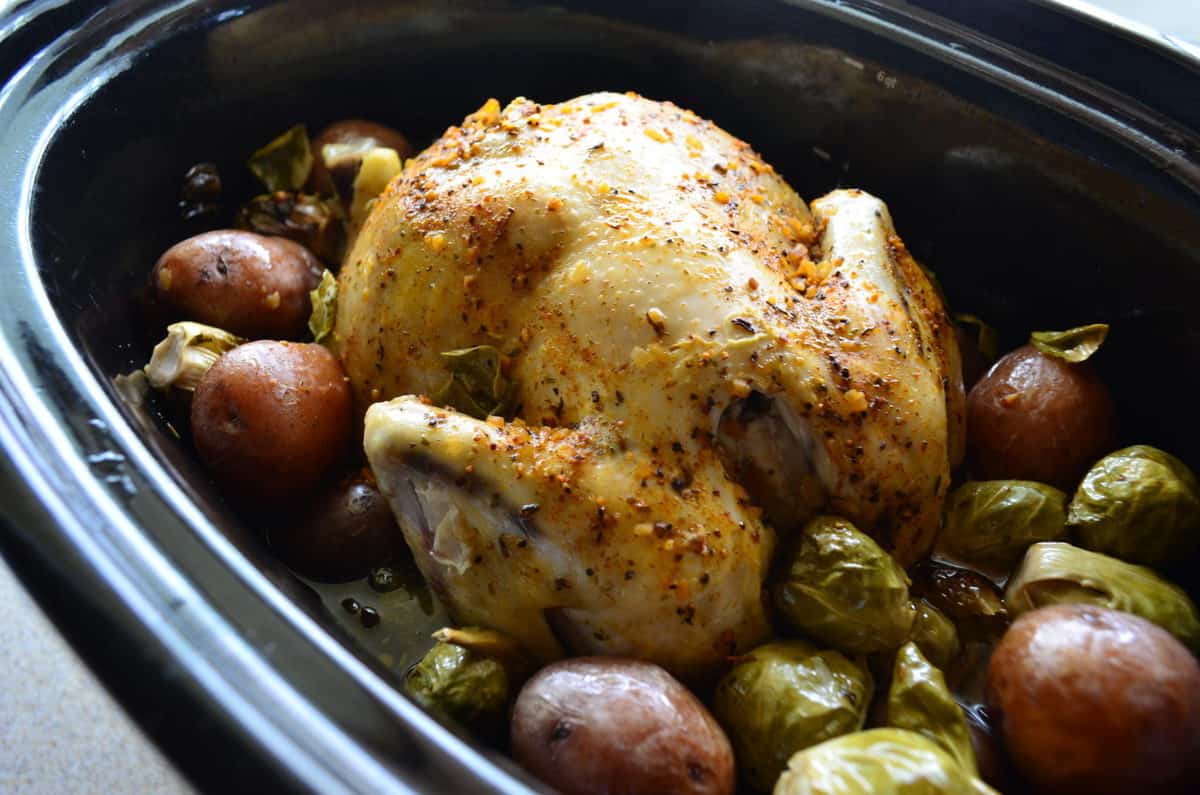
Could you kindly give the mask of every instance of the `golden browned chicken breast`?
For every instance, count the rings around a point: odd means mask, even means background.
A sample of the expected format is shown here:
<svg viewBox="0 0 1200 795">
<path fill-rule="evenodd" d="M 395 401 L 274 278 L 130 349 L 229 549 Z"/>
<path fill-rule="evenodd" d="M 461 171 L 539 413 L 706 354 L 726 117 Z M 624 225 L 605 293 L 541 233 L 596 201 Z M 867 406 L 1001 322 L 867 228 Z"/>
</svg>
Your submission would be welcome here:
<svg viewBox="0 0 1200 795">
<path fill-rule="evenodd" d="M 961 448 L 962 390 L 955 337 L 937 294 L 897 237 L 885 204 L 861 191 L 836 191 L 808 206 L 750 147 L 687 110 L 631 95 L 602 93 L 547 106 L 519 98 L 503 110 L 491 101 L 410 163 L 379 200 L 342 267 L 334 342 L 366 413 L 365 451 L 423 572 L 461 621 L 507 631 L 543 658 L 569 652 L 626 654 L 652 660 L 687 678 L 768 635 L 761 589 L 776 540 L 819 510 L 841 514 L 875 535 L 904 562 L 923 554 L 938 526 L 943 495 Z M 504 404 L 512 420 L 475 418 Z M 476 346 L 468 373 L 462 357 L 442 354 Z"/>
</svg>

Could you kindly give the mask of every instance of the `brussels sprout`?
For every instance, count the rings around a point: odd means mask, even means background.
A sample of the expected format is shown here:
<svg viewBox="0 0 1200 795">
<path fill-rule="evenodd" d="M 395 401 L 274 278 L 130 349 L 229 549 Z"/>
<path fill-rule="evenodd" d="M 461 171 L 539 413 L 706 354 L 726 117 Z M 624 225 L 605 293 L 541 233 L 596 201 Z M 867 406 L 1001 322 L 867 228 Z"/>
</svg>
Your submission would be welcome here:
<svg viewBox="0 0 1200 795">
<path fill-rule="evenodd" d="M 845 520 L 830 516 L 818 516 L 805 526 L 785 558 L 786 570 L 773 589 L 774 602 L 785 619 L 797 630 L 847 653 L 865 653 L 894 649 L 907 639 L 916 615 L 916 608 L 909 598 L 907 577 L 899 565 L 871 539 Z"/>
<path fill-rule="evenodd" d="M 1106 339 L 1109 328 L 1107 324 L 1098 323 L 1074 328 L 1064 331 L 1036 331 L 1031 333 L 1030 344 L 1042 353 L 1075 364 L 1085 361 L 1097 351 Z"/>
<path fill-rule="evenodd" d="M 269 192 L 292 190 L 299 190 L 307 180 L 313 164 L 313 157 L 306 127 L 299 123 L 277 137 L 253 154 L 247 164 L 251 172 L 256 176 Z"/>
<path fill-rule="evenodd" d="M 290 191 L 278 191 L 254 197 L 239 209 L 235 222 L 236 227 L 264 235 L 288 238 L 306 247 L 325 263 L 335 264 L 340 262 L 344 241 L 344 232 L 339 207 L 336 201 Z"/>
<path fill-rule="evenodd" d="M 896 656 L 887 701 L 887 726 L 916 732 L 936 742 L 964 768 L 974 775 L 979 774 L 966 718 L 947 686 L 941 671 L 926 660 L 916 645 L 910 642 L 901 647 Z"/>
<path fill-rule="evenodd" d="M 508 703 L 510 691 L 509 675 L 504 665 L 498 660 L 452 642 L 440 641 L 405 675 L 405 690 L 416 700 L 427 708 L 468 725 L 493 721 L 501 718 Z"/>
<path fill-rule="evenodd" d="M 459 411 L 480 419 L 493 415 L 503 416 L 512 410 L 513 385 L 503 374 L 501 352 L 493 346 L 482 345 L 469 348 L 446 351 L 440 354 L 451 374 L 450 378 L 432 397 L 434 404 L 451 406 Z"/>
<path fill-rule="evenodd" d="M 1200 616 L 1195 605 L 1183 591 L 1149 569 L 1063 543 L 1040 543 L 1031 547 L 1020 567 L 1007 584 L 1006 600 L 1015 617 L 1036 608 L 1049 605 L 1079 603 L 1106 607 L 1137 615 L 1166 629 L 1195 652 L 1200 652 Z"/>
<path fill-rule="evenodd" d="M 1103 458 L 1087 473 L 1070 504 L 1068 523 L 1076 531 L 1081 546 L 1131 562 L 1157 567 L 1192 556 L 1200 543 L 1200 486 L 1191 470 L 1178 458 L 1151 446 L 1137 445 L 1117 451 Z"/>
<path fill-rule="evenodd" d="M 963 768 L 936 743 L 914 732 L 891 728 L 880 728 L 839 737 L 797 753 L 788 761 L 788 768 L 775 786 L 774 795 L 968 795 L 998 795 L 995 791 Z"/>
<path fill-rule="evenodd" d="M 153 350 L 150 360 L 144 369 L 149 385 L 160 390 L 177 389 L 186 392 L 194 392 L 197 384 L 206 371 L 225 353 L 242 344 L 245 340 L 222 329 L 191 321 L 182 321 L 168 326 L 168 334 Z"/>
<path fill-rule="evenodd" d="M 991 580 L 975 572 L 925 560 L 912 569 L 912 592 L 916 597 L 925 599 L 954 622 L 959 633 L 965 640 L 994 638 L 1007 627 L 1008 612 L 999 590 Z"/>
<path fill-rule="evenodd" d="M 951 493 L 947 502 L 944 526 L 935 544 L 935 555 L 994 577 L 1004 577 L 1019 563 L 1026 549 L 1035 542 L 1062 540 L 1066 535 L 1066 495 L 1056 488 L 1031 481 L 1009 480 L 967 482 Z"/>
<path fill-rule="evenodd" d="M 314 290 L 310 291 L 310 301 L 312 309 L 308 323 L 308 327 L 313 336 L 315 342 L 320 343 L 331 333 L 336 317 L 337 297 L 338 287 L 336 279 L 330 271 L 326 269 L 322 275 L 321 282 Z"/>
<path fill-rule="evenodd" d="M 834 650 L 821 650 L 805 641 L 795 640 L 761 645 L 730 670 L 717 685 L 713 701 L 713 712 L 731 740 L 739 768 L 745 780 L 758 791 L 769 791 L 793 753 L 836 736 L 861 729 L 874 690 L 870 673 Z"/>
<path fill-rule="evenodd" d="M 956 625 L 940 611 L 925 599 L 919 599 L 916 604 L 917 614 L 911 631 L 910 640 L 917 645 L 923 655 L 939 668 L 944 669 L 957 657 L 961 648 Z"/>
</svg>

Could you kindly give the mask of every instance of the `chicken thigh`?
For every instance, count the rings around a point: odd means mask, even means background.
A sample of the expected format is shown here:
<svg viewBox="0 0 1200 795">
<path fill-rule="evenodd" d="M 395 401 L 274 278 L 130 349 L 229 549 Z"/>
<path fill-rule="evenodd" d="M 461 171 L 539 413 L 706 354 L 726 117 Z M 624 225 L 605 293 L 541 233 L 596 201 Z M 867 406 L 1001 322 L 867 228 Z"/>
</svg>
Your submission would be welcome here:
<svg viewBox="0 0 1200 795">
<path fill-rule="evenodd" d="M 761 593 L 776 541 L 821 509 L 852 519 L 906 563 L 924 552 L 936 531 L 952 464 L 961 452 L 963 395 L 954 335 L 938 295 L 896 235 L 886 205 L 862 191 L 837 190 L 808 206 L 750 147 L 687 110 L 631 95 L 601 93 L 550 106 L 519 99 L 502 109 L 493 100 L 412 161 L 379 199 L 341 270 L 334 343 L 365 413 L 365 452 L 423 573 L 460 621 L 506 631 L 544 660 L 568 653 L 626 654 L 657 662 L 684 678 L 699 676 L 770 634 Z M 467 416 L 468 406 L 438 407 L 451 376 L 447 351 L 490 345 L 501 354 L 510 418 Z"/>
</svg>

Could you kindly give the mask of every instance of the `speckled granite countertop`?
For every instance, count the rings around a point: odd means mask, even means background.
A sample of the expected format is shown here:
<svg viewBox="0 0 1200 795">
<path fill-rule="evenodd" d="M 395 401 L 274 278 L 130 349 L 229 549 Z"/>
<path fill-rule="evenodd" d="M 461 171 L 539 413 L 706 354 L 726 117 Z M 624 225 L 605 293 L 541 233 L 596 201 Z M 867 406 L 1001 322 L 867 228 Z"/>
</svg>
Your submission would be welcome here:
<svg viewBox="0 0 1200 795">
<path fill-rule="evenodd" d="M 192 793 L 192 789 L 120 709 L 19 584 L 6 564 L 0 559 L 0 793 L 28 793 Z M 1091 5 L 1103 10 L 1124 15 L 1200 47 L 1200 6 L 1189 0 L 1092 0 Z M 0 0 L 0 12 L 9 2 Z"/>
</svg>

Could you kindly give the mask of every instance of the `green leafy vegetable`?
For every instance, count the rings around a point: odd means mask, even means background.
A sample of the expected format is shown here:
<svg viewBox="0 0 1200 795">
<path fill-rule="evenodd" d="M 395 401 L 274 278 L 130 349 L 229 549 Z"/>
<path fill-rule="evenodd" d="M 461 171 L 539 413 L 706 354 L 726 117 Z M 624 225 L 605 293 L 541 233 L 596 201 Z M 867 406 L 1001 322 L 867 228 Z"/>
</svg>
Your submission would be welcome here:
<svg viewBox="0 0 1200 795">
<path fill-rule="evenodd" d="M 805 641 L 795 640 L 759 646 L 734 666 L 718 684 L 713 701 L 714 714 L 729 735 L 743 777 L 754 789 L 769 791 L 793 753 L 836 736 L 861 729 L 874 688 L 869 673 L 834 650 L 821 650 Z"/>
<path fill-rule="evenodd" d="M 1080 363 L 1091 357 L 1100 347 L 1108 334 L 1109 326 L 1105 324 L 1092 324 L 1063 331 L 1036 331 L 1031 334 L 1030 342 L 1038 351 L 1071 363 Z"/>
<path fill-rule="evenodd" d="M 510 689 L 508 672 L 500 661 L 451 642 L 439 641 L 405 676 L 405 690 L 425 707 L 468 725 L 501 719 L 508 704 Z"/>
<path fill-rule="evenodd" d="M 336 318 L 338 286 L 336 279 L 329 270 L 325 270 L 317 287 L 309 293 L 312 310 L 308 323 L 308 327 L 313 336 L 315 342 L 322 342 L 332 331 Z"/>
<path fill-rule="evenodd" d="M 999 480 L 967 482 L 952 492 L 947 502 L 944 526 L 937 539 L 934 552 L 937 556 L 995 577 L 1005 577 L 1020 561 L 1026 550 L 1034 542 L 1062 540 L 1067 534 L 1065 504 L 1068 496 L 1056 488 L 1032 481 Z"/>
<path fill-rule="evenodd" d="M 1157 566 L 1189 558 L 1200 544 L 1200 487 L 1194 474 L 1181 460 L 1161 450 L 1146 445 L 1138 445 L 1119 450 L 1101 459 L 1085 476 L 1070 505 L 1068 521 L 1084 547 L 1135 563 Z"/>
<path fill-rule="evenodd" d="M 313 164 L 313 157 L 306 128 L 303 124 L 297 124 L 254 153 L 248 161 L 248 167 L 269 192 L 282 191 L 299 191 L 307 180 Z"/>
<path fill-rule="evenodd" d="M 933 664 L 942 669 L 946 668 L 960 652 L 961 646 L 955 624 L 944 614 L 925 599 L 920 599 L 917 603 L 917 614 L 911 632 L 910 639 Z"/>
<path fill-rule="evenodd" d="M 924 561 L 912 569 L 912 594 L 926 600 L 955 622 L 959 634 L 966 640 L 994 640 L 1007 628 L 1009 615 L 1000 591 L 990 579 L 976 572 L 929 561 Z"/>
<path fill-rule="evenodd" d="M 442 352 L 441 356 L 451 373 L 449 380 L 432 397 L 433 402 L 439 405 L 449 405 L 459 411 L 480 419 L 493 415 L 502 416 L 512 410 L 513 385 L 502 373 L 502 355 L 495 347 L 488 345 Z"/>
<path fill-rule="evenodd" d="M 775 604 L 787 622 L 797 630 L 847 653 L 865 653 L 894 649 L 908 638 L 917 611 L 908 594 L 908 581 L 902 568 L 869 537 L 844 519 L 821 515 L 806 525 L 784 557 L 786 568 L 773 590 Z"/>
<path fill-rule="evenodd" d="M 993 790 L 962 767 L 936 743 L 914 732 L 892 728 L 879 728 L 835 738 L 796 754 L 788 761 L 788 768 L 775 787 L 773 795 L 998 795 Z"/>
<path fill-rule="evenodd" d="M 235 224 L 239 228 L 270 236 L 285 237 L 301 244 L 326 263 L 340 262 L 344 238 L 344 234 L 339 205 L 335 200 L 326 200 L 317 196 L 287 191 L 278 191 L 255 197 L 239 209 Z"/>
<path fill-rule="evenodd" d="M 1035 608 L 1056 604 L 1082 603 L 1106 607 L 1137 615 L 1166 629 L 1194 651 L 1200 652 L 1200 613 L 1185 592 L 1149 569 L 1064 543 L 1042 543 L 1031 546 L 1020 567 L 1009 582 L 1006 591 L 1006 600 L 1015 617 Z"/>
<path fill-rule="evenodd" d="M 978 774 L 977 764 L 965 716 L 947 686 L 941 671 L 929 663 L 922 655 L 916 644 L 910 642 L 901 647 L 896 656 L 887 701 L 887 725 L 916 732 L 936 742 L 964 768 L 974 775 Z"/>
<path fill-rule="evenodd" d="M 953 319 L 961 327 L 974 339 L 977 349 L 987 362 L 994 362 L 999 356 L 999 338 L 995 329 L 977 316 L 970 314 L 961 313 L 954 315 Z"/>
<path fill-rule="evenodd" d="M 193 392 L 204 373 L 226 352 L 246 341 L 222 329 L 191 321 L 181 321 L 168 326 L 166 338 L 156 345 L 152 352 L 151 359 L 144 369 L 145 376 L 152 387 L 161 390 L 173 388 L 188 392 Z"/>
</svg>

